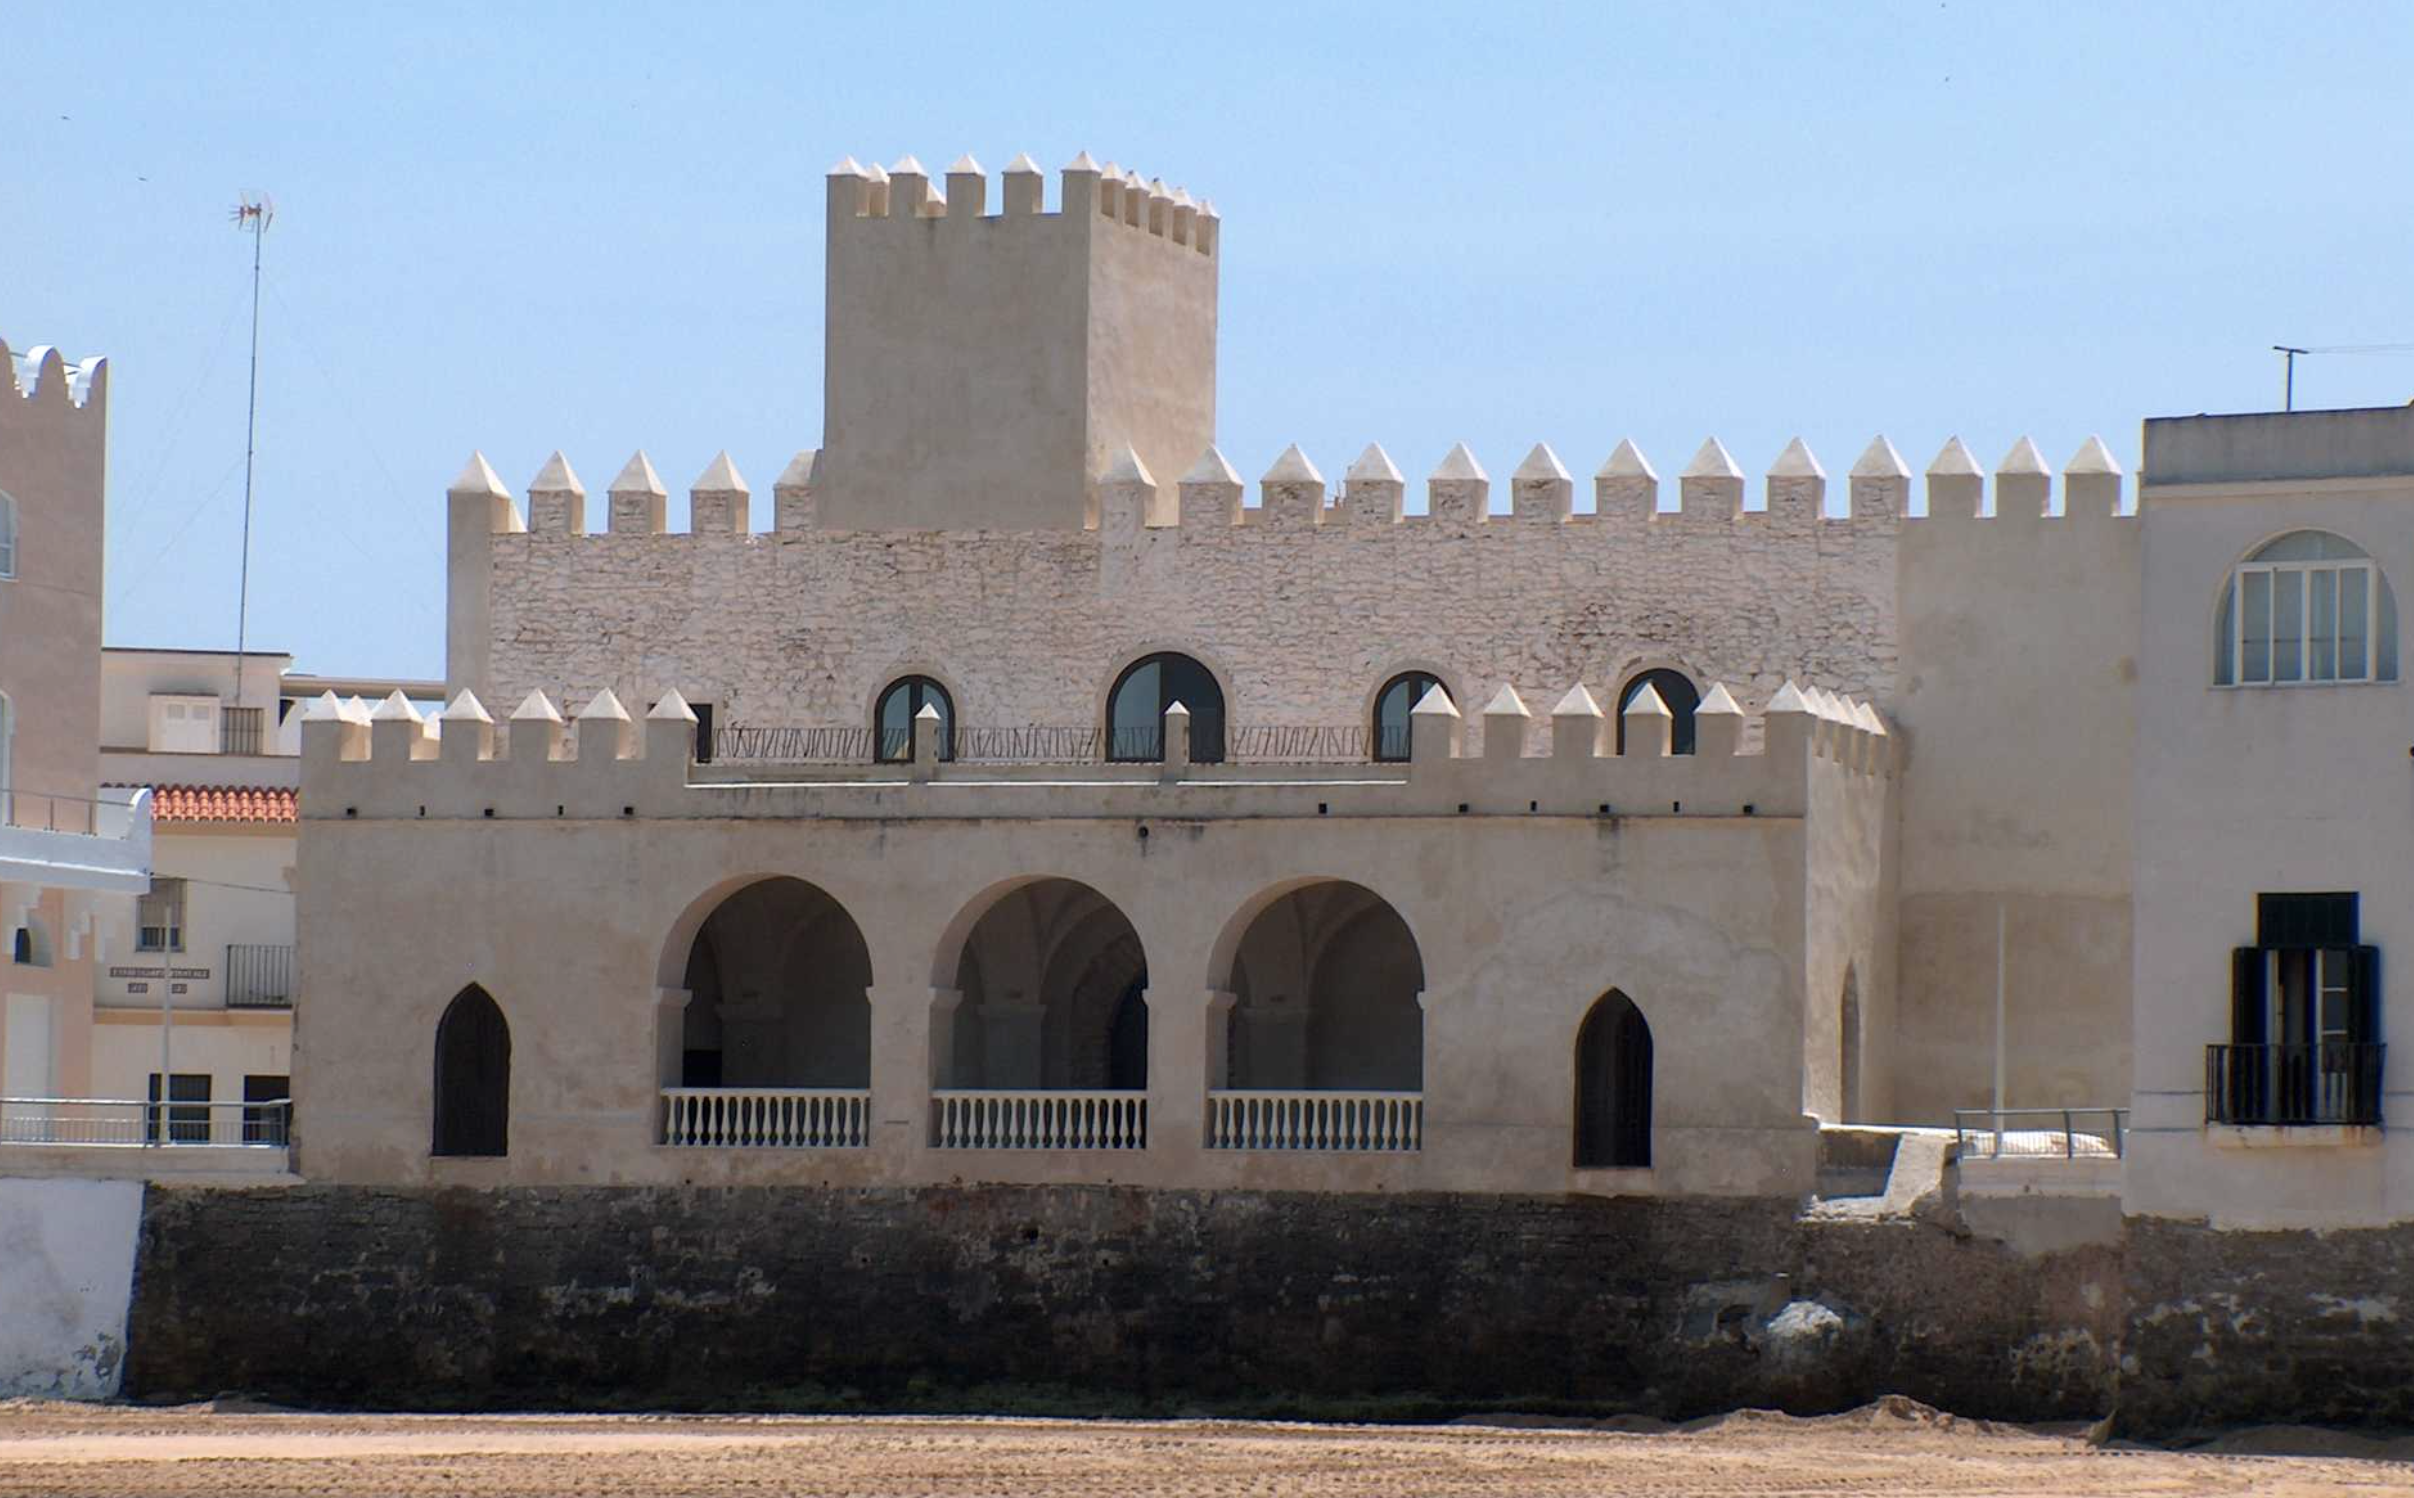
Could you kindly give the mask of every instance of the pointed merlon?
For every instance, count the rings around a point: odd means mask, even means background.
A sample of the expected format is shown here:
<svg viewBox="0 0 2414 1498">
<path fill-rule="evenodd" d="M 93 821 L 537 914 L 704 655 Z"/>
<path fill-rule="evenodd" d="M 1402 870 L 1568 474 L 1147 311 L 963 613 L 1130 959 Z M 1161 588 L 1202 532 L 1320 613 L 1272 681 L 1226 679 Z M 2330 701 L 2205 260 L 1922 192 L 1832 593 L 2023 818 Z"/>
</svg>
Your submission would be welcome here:
<svg viewBox="0 0 2414 1498">
<path fill-rule="evenodd" d="M 889 183 L 889 175 L 886 170 L 875 163 L 866 165 L 863 169 L 863 174 L 868 181 L 876 185 Z"/>
<path fill-rule="evenodd" d="M 370 724 L 373 716 L 370 708 L 357 693 L 344 701 L 343 712 L 346 721 L 362 725 Z"/>
<path fill-rule="evenodd" d="M 1583 684 L 1579 683 L 1570 688 L 1554 706 L 1551 714 L 1554 718 L 1573 717 L 1600 718 L 1604 715 L 1597 701 Z"/>
<path fill-rule="evenodd" d="M 1645 683 L 1626 703 L 1620 716 L 1627 718 L 1642 716 L 1649 717 L 1672 718 L 1672 714 L 1661 696 L 1651 684 Z"/>
<path fill-rule="evenodd" d="M 607 687 L 601 691 L 586 704 L 577 715 L 580 721 L 603 720 L 631 721 L 630 716 L 613 691 Z"/>
<path fill-rule="evenodd" d="M 1769 477 L 1786 478 L 1826 478 L 1825 470 L 1800 436 L 1796 436 L 1787 445 L 1769 470 Z"/>
<path fill-rule="evenodd" d="M 1984 471 L 1968 447 L 1957 435 L 1950 438 L 1927 468 L 1927 476 L 1984 477 Z"/>
<path fill-rule="evenodd" d="M 541 689 L 532 689 L 511 714 L 511 722 L 526 722 L 530 721 L 560 723 L 565 720 L 556 706 Z"/>
<path fill-rule="evenodd" d="M 1801 689 L 1788 678 L 1771 699 L 1765 711 L 1769 715 L 1791 714 L 1812 715 L 1813 709 Z"/>
<path fill-rule="evenodd" d="M 814 470 L 818 460 L 818 450 L 802 450 L 795 456 L 775 481 L 775 489 L 809 488 L 813 480 Z"/>
<path fill-rule="evenodd" d="M 1198 207 L 1198 216 L 1205 219 L 1221 219 L 1211 199 L 1202 199 Z"/>
<path fill-rule="evenodd" d="M 1261 478 L 1260 483 L 1283 484 L 1304 483 L 1322 485 L 1325 479 L 1296 443 L 1288 446 Z"/>
<path fill-rule="evenodd" d="M 1513 480 L 1543 480 L 1570 481 L 1571 477 L 1556 454 L 1547 443 L 1537 443 L 1513 473 Z"/>
<path fill-rule="evenodd" d="M 586 491 L 567 461 L 563 453 L 556 449 L 529 485 L 531 494 L 567 494 L 584 497 Z"/>
<path fill-rule="evenodd" d="M 930 722 L 936 724 L 943 721 L 943 716 L 933 703 L 926 702 L 914 715 L 915 722 Z"/>
<path fill-rule="evenodd" d="M 1099 165 L 1085 149 L 1077 153 L 1076 157 L 1062 169 L 1068 173 L 1099 174 L 1101 169 Z"/>
<path fill-rule="evenodd" d="M 1484 717 L 1531 717 L 1530 712 L 1512 685 L 1506 683 L 1484 708 Z"/>
<path fill-rule="evenodd" d="M 424 722 L 423 717 L 404 695 L 400 689 L 396 689 L 379 703 L 370 716 L 372 721 L 406 721 L 416 724 Z"/>
<path fill-rule="evenodd" d="M 1005 169 L 1005 175 L 1042 175 L 1042 170 L 1028 153 L 1017 154 Z"/>
<path fill-rule="evenodd" d="M 1155 484 L 1153 477 L 1133 447 L 1126 443 L 1102 476 L 1102 482 L 1108 483 L 1145 485 L 1153 488 Z"/>
<path fill-rule="evenodd" d="M 853 177 L 862 178 L 866 176 L 865 168 L 850 155 L 842 157 L 826 174 L 831 177 Z"/>
<path fill-rule="evenodd" d="M 1706 441 L 1681 473 L 1679 478 L 1726 478 L 1740 480 L 1745 476 L 1729 452 L 1717 438 L 1711 437 Z"/>
<path fill-rule="evenodd" d="M 2051 476 L 2051 470 L 2033 441 L 2026 435 L 2018 440 L 1999 465 L 1998 475 L 2033 476 Z"/>
<path fill-rule="evenodd" d="M 608 492 L 612 494 L 630 494 L 665 495 L 667 491 L 646 454 L 640 449 L 628 462 L 611 483 Z"/>
<path fill-rule="evenodd" d="M 1448 481 L 1488 481 L 1488 475 L 1466 444 L 1461 442 L 1453 446 L 1429 477 L 1433 480 Z"/>
<path fill-rule="evenodd" d="M 2125 471 L 2099 436 L 2090 436 L 2065 467 L 2065 475 L 2101 475 L 2120 476 Z"/>
<path fill-rule="evenodd" d="M 1345 480 L 1352 482 L 1371 482 L 1404 484 L 1405 480 L 1385 450 L 1378 443 L 1370 443 L 1346 471 Z"/>
<path fill-rule="evenodd" d="M 736 469 L 727 452 L 723 449 L 691 486 L 691 492 L 712 493 L 750 493 L 748 486 Z"/>
<path fill-rule="evenodd" d="M 970 153 L 966 152 L 947 168 L 948 175 L 985 175 L 985 170 Z"/>
<path fill-rule="evenodd" d="M 1223 484 L 1237 486 L 1243 483 L 1238 473 L 1215 445 L 1210 444 L 1179 482 L 1187 484 Z"/>
<path fill-rule="evenodd" d="M 1850 476 L 1854 478 L 1908 479 L 1912 474 L 1899 452 L 1884 435 L 1876 436 L 1850 469 Z"/>
<path fill-rule="evenodd" d="M 907 175 L 926 176 L 926 171 L 916 157 L 909 153 L 901 158 L 887 170 L 893 176 Z"/>
<path fill-rule="evenodd" d="M 1411 710 L 1411 716 L 1436 716 L 1457 718 L 1462 715 L 1440 684 L 1436 682 Z"/>
<path fill-rule="evenodd" d="M 683 695 L 675 689 L 671 689 L 650 710 L 647 715 L 648 721 L 684 721 L 695 724 L 699 719 Z"/>
<path fill-rule="evenodd" d="M 439 714 L 441 721 L 468 721 L 492 724 L 493 719 L 473 692 L 465 686 Z"/>
<path fill-rule="evenodd" d="M 509 493 L 481 452 L 474 452 L 460 474 L 447 488 L 448 495 L 479 495 L 509 497 Z"/>
<path fill-rule="evenodd" d="M 330 689 L 307 702 L 303 714 L 303 722 L 344 721 L 345 716 L 342 703 Z M 0 357 L 5 355 L 5 348 L 0 346 Z"/>
<path fill-rule="evenodd" d="M 1641 478 L 1657 482 L 1658 475 L 1638 446 L 1630 439 L 1623 439 L 1597 471 L 1596 478 Z"/>
<path fill-rule="evenodd" d="M 1888 732 L 1882 717 L 1867 700 L 1854 704 L 1854 711 L 1859 725 L 1867 731 L 1878 736 L 1886 736 Z"/>
<path fill-rule="evenodd" d="M 1704 695 L 1696 709 L 1696 716 L 1706 715 L 1717 716 L 1742 716 L 1742 709 L 1723 683 L 1714 683 L 1710 691 Z"/>
<path fill-rule="evenodd" d="M 1177 699 L 1165 709 L 1163 716 L 1169 720 L 1177 719 L 1186 724 L 1192 716 L 1186 705 Z M 931 710 L 926 707 L 925 711 Z"/>
</svg>

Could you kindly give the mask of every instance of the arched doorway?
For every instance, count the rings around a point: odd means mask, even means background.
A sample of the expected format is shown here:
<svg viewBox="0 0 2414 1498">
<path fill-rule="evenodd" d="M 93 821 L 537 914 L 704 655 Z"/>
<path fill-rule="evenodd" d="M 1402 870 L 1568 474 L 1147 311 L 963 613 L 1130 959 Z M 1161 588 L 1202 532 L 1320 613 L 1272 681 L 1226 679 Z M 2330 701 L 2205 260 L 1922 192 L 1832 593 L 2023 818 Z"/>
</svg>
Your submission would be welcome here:
<svg viewBox="0 0 2414 1498">
<path fill-rule="evenodd" d="M 1244 911 L 1223 982 L 1234 996 L 1225 1027 L 1223 1067 L 1210 1100 L 1210 1142 L 1218 1148 L 1413 1149 L 1421 1146 L 1424 971 L 1415 937 L 1394 906 L 1363 884 L 1320 878 L 1294 885 Z"/>
<path fill-rule="evenodd" d="M 1579 1030 L 1576 1050 L 1575 1163 L 1578 1167 L 1641 1168 L 1651 1165 L 1653 1045 L 1650 1029 L 1640 1009 L 1623 993 L 1613 988 L 1596 1000 Z"/>
<path fill-rule="evenodd" d="M 1839 1123 L 1858 1121 L 1862 1111 L 1862 1025 L 1856 966 L 1848 964 L 1840 999 L 1839 1034 Z"/>
<path fill-rule="evenodd" d="M 1616 747 L 1620 756 L 1625 753 L 1624 710 L 1646 685 L 1657 691 L 1671 718 L 1670 754 L 1689 755 L 1696 752 L 1696 719 L 1701 694 L 1692 680 L 1683 673 L 1672 669 L 1658 668 L 1640 673 L 1628 681 L 1619 693 L 1616 720 Z"/>
<path fill-rule="evenodd" d="M 1136 1148 L 1144 1145 L 1148 1057 L 1147 963 L 1137 932 L 1115 904 L 1091 886 L 1064 877 L 1023 880 L 983 895 L 956 952 L 940 957 L 940 972 L 953 971 L 953 1007 L 934 1015 L 935 1137 L 943 1148 Z"/>
<path fill-rule="evenodd" d="M 431 1154 L 441 1157 L 497 1157 L 507 1155 L 511 1057 L 511 1035 L 501 1009 L 483 988 L 473 983 L 456 994 L 440 1019 L 435 1038 Z"/>
<path fill-rule="evenodd" d="M 857 923 L 839 902 L 817 886 L 789 876 L 748 882 L 722 899 L 696 929 L 684 965 L 685 1008 L 678 1012 L 677 1076 L 666 1078 L 666 1141 L 673 1144 L 843 1148 L 867 1143 L 870 1060 L 870 954 Z"/>
<path fill-rule="evenodd" d="M 1225 703 L 1221 686 L 1204 665 L 1184 654 L 1162 652 L 1144 657 L 1125 668 L 1110 693 L 1108 712 L 1108 759 L 1126 762 L 1161 762 L 1166 755 L 1163 734 L 1164 714 L 1178 701 L 1190 714 L 1190 758 L 1193 763 L 1221 763 L 1225 754 Z"/>
<path fill-rule="evenodd" d="M 1371 757 L 1375 762 L 1404 763 L 1411 759 L 1413 710 L 1429 691 L 1440 686 L 1446 699 L 1451 698 L 1447 686 L 1431 673 L 1413 670 L 1395 675 L 1387 681 L 1377 695 L 1373 711 Z"/>
</svg>

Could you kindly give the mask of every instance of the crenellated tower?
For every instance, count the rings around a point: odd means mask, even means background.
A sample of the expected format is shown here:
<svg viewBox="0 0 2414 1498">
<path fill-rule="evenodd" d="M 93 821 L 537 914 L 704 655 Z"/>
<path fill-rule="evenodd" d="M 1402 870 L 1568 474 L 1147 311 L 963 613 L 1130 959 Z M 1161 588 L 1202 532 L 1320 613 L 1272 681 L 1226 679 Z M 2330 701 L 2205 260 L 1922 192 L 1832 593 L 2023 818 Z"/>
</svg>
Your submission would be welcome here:
<svg viewBox="0 0 2414 1498">
<path fill-rule="evenodd" d="M 1090 479 L 1128 444 L 1154 472 L 1181 473 L 1214 436 L 1219 221 L 1212 205 L 1082 154 L 1064 169 L 1056 210 L 1047 210 L 1043 174 L 1026 155 L 1003 172 L 1002 212 L 992 212 L 988 174 L 967 154 L 945 172 L 943 190 L 910 155 L 885 171 L 844 159 L 828 176 L 823 450 L 813 484 L 818 524 L 838 529 L 1077 529 L 1096 522 Z"/>
</svg>

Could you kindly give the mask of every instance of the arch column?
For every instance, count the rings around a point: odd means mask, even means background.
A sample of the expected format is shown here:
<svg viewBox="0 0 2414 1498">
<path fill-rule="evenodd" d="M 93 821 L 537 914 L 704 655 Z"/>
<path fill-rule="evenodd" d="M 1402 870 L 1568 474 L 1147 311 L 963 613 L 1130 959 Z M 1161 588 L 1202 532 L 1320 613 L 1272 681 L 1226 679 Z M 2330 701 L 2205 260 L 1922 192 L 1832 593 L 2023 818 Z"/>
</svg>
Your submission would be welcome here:
<svg viewBox="0 0 2414 1498">
<path fill-rule="evenodd" d="M 960 991 L 907 983 L 875 984 L 869 991 L 870 1025 L 871 1147 L 892 1179 L 914 1179 L 930 1139 L 931 1094 L 944 1078 L 952 1054 L 953 1030 L 961 997 Z"/>
</svg>

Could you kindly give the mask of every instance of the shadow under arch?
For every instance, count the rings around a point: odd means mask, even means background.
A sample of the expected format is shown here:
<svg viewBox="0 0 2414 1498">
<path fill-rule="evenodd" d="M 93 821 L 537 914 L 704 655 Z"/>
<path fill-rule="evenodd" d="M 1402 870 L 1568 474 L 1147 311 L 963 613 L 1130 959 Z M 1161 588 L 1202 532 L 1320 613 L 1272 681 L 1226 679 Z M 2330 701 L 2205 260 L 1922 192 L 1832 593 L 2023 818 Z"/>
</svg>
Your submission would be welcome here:
<svg viewBox="0 0 2414 1498">
<path fill-rule="evenodd" d="M 1209 1056 L 1210 1086 L 1244 1091 L 1349 1090 L 1414 1092 L 1423 1089 L 1423 1000 L 1425 972 L 1420 942 L 1395 905 L 1364 883 L 1334 876 L 1304 876 L 1273 883 L 1241 904 L 1210 947 L 1209 988 L 1234 996 L 1224 1021 L 1220 1058 Z"/>
<path fill-rule="evenodd" d="M 663 1084 L 694 1088 L 866 1088 L 870 1080 L 870 953 L 860 926 L 843 902 L 819 884 L 788 874 L 750 874 L 719 881 L 682 911 L 666 935 L 656 974 L 659 988 L 689 995 L 684 1005 L 664 1009 L 659 1053 Z"/>
<path fill-rule="evenodd" d="M 943 997 L 933 1001 L 931 1065 L 935 1086 L 954 1090 L 1146 1090 L 1148 961 L 1136 929 L 1118 905 L 1093 885 L 1064 875 L 1032 874 L 999 881 L 977 892 L 943 928 L 933 951 L 932 989 Z"/>
</svg>

